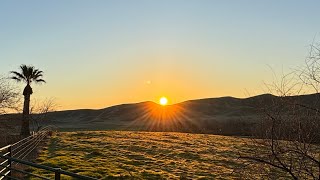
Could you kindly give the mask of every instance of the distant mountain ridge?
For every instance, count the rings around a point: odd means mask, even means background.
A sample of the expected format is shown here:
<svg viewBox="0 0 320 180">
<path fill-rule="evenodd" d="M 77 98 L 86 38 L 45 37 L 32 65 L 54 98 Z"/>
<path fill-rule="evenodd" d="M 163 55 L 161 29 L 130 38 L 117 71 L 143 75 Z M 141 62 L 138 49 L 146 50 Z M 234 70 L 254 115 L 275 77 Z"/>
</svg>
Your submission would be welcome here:
<svg viewBox="0 0 320 180">
<path fill-rule="evenodd" d="M 250 131 L 250 129 L 258 120 L 261 113 L 260 108 L 272 107 L 280 101 L 295 101 L 305 105 L 319 107 L 320 94 L 313 94 L 297 96 L 291 96 L 282 98 L 269 94 L 263 94 L 247 98 L 242 98 L 226 97 L 191 100 L 172 105 L 164 106 L 164 107 L 153 102 L 145 102 L 129 104 L 124 104 L 108 107 L 103 109 L 95 110 L 88 109 L 60 111 L 48 113 L 46 120 L 43 125 L 48 124 L 52 124 L 62 129 L 69 130 L 133 130 L 156 131 L 171 131 L 194 132 L 199 132 L 219 134 L 235 135 L 239 134 L 243 135 Z M 9 115 L 5 117 L 10 117 L 14 119 L 14 115 Z M 7 119 L 2 116 L 1 119 Z"/>
</svg>

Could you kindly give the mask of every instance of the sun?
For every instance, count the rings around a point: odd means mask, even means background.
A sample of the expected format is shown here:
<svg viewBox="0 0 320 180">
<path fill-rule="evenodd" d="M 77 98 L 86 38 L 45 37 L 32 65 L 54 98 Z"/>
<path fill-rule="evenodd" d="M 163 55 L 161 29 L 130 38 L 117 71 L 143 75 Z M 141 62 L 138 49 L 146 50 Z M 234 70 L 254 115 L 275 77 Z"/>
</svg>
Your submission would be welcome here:
<svg viewBox="0 0 320 180">
<path fill-rule="evenodd" d="M 165 97 L 161 97 L 159 101 L 160 105 L 164 106 L 167 105 L 168 101 L 169 100 Z"/>
</svg>

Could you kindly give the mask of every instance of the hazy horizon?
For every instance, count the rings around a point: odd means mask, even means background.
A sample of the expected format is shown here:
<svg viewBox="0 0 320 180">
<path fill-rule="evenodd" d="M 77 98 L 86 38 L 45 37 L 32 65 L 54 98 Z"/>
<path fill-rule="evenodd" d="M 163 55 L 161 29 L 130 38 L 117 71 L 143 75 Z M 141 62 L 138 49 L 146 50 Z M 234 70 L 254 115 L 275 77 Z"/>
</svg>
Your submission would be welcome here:
<svg viewBox="0 0 320 180">
<path fill-rule="evenodd" d="M 320 13 L 317 8 L 320 1 L 275 1 L 261 2 L 251 0 L 233 1 L 146 1 L 139 1 L 82 1 L 37 1 L 33 3 L 13 1 L 1 1 L 0 6 L 0 45 L 1 73 L 17 70 L 20 64 L 32 65 L 44 71 L 44 78 L 48 82 L 43 86 L 33 85 L 34 93 L 33 98 L 54 97 L 62 110 L 71 109 L 98 109 L 119 104 L 149 101 L 157 102 L 160 97 L 167 96 L 170 104 L 179 103 L 187 100 L 226 96 L 241 97 L 264 93 L 262 81 L 272 81 L 274 77 L 271 69 L 278 73 L 285 72 L 304 63 L 309 51 L 309 46 L 315 39 L 319 39 L 320 25 L 316 23 Z"/>
</svg>

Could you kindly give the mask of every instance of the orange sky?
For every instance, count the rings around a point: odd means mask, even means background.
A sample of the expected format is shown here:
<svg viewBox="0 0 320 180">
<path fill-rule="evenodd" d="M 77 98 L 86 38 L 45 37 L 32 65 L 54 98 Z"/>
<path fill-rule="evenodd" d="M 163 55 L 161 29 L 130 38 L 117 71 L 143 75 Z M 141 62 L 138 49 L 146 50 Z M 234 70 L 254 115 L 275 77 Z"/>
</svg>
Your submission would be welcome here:
<svg viewBox="0 0 320 180">
<path fill-rule="evenodd" d="M 41 86 L 34 85 L 33 99 L 55 98 L 61 109 L 102 108 L 117 104 L 146 101 L 157 101 L 161 96 L 169 97 L 169 103 L 175 103 L 191 99 L 226 96 L 243 97 L 266 92 L 263 88 L 263 81 L 273 81 L 273 75 L 270 67 L 277 72 L 287 71 L 302 64 L 309 51 L 309 45 L 319 32 L 320 26 L 318 19 L 320 12 L 317 8 L 320 2 L 290 1 L 188 1 L 172 0 L 150 1 L 91 1 L 69 1 L 37 1 L 37 3 L 7 1 L 0 4 L 0 22 L 1 26 L 0 37 L 0 74 L 6 74 L 10 71 L 17 70 L 20 64 L 32 65 L 44 71 L 44 77 L 48 83 Z"/>
</svg>

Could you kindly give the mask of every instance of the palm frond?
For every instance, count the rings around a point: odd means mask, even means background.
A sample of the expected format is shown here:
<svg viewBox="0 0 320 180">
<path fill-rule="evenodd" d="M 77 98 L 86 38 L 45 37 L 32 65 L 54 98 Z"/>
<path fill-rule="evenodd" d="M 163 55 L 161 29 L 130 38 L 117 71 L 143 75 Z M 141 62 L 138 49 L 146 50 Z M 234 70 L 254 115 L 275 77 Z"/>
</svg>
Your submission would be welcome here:
<svg viewBox="0 0 320 180">
<path fill-rule="evenodd" d="M 39 77 L 44 75 L 42 73 L 44 72 L 37 69 L 37 72 L 38 73 L 34 74 L 39 76 Z"/>
<path fill-rule="evenodd" d="M 35 67 L 33 66 L 28 66 L 24 64 L 23 63 L 20 67 L 21 73 L 14 71 L 9 72 L 15 75 L 11 78 L 16 80 L 19 81 L 24 80 L 27 84 L 31 84 L 33 80 L 36 83 L 45 83 L 45 80 L 39 78 L 43 77 L 43 71 L 38 70 L 40 69 L 35 69 Z"/>
<path fill-rule="evenodd" d="M 30 81 L 32 78 L 33 73 L 34 69 L 34 67 L 32 66 L 28 66 L 28 77 Z"/>
<path fill-rule="evenodd" d="M 21 80 L 26 80 L 26 79 L 23 74 L 20 73 L 15 71 L 11 71 L 10 73 L 16 75 L 14 77 Z"/>
<path fill-rule="evenodd" d="M 43 75 L 42 72 L 44 72 L 37 69 L 36 68 L 33 72 L 32 79 L 36 80 L 37 79 L 40 77 L 44 76 Z"/>
<path fill-rule="evenodd" d="M 27 80 L 29 76 L 29 70 L 28 66 L 27 66 L 23 64 L 20 66 L 20 68 L 22 73 L 26 78 Z"/>
<path fill-rule="evenodd" d="M 15 81 L 20 82 L 22 80 L 20 78 L 14 77 L 10 77 L 10 79 L 17 80 Z"/>
<path fill-rule="evenodd" d="M 38 83 L 46 83 L 46 81 L 42 79 L 36 79 L 35 82 Z"/>
</svg>

